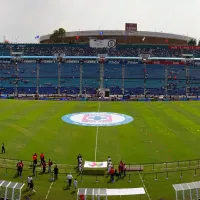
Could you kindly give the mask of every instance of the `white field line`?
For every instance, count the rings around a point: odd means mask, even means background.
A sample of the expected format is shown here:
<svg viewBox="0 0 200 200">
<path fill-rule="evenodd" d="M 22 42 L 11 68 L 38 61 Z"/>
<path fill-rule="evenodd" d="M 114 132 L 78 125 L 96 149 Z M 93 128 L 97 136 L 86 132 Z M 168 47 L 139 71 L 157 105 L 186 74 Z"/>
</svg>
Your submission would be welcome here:
<svg viewBox="0 0 200 200">
<path fill-rule="evenodd" d="M 96 133 L 96 138 L 95 151 L 95 163 L 96 161 L 97 147 L 98 145 L 98 138 L 99 126 L 97 126 Z M 99 100 L 98 111 L 99 113 L 100 110 L 100 102 Z"/>
<path fill-rule="evenodd" d="M 46 200 L 47 199 L 51 189 L 54 182 L 52 182 L 50 186 L 46 196 L 45 199 Z"/>
<path fill-rule="evenodd" d="M 138 172 L 140 179 L 143 185 L 144 189 L 146 193 L 146 197 L 147 196 L 149 200 L 151 200 L 151 199 L 148 192 L 143 180 L 142 179 L 140 172 Z"/>
</svg>

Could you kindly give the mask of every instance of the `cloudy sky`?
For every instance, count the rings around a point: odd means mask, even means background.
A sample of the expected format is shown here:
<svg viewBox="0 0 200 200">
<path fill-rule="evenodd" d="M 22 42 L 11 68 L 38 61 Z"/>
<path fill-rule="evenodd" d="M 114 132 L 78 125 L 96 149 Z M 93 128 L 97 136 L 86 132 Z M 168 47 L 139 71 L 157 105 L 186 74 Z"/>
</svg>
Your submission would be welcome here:
<svg viewBox="0 0 200 200">
<path fill-rule="evenodd" d="M 63 26 L 67 31 L 86 30 L 99 30 L 111 29 L 124 30 L 124 23 L 138 23 L 138 30 L 149 31 L 159 31 L 179 34 L 191 36 L 200 39 L 200 0 L 120 0 L 33 0 L 0 0 L 1 9 L 0 16 L 0 41 L 3 41 L 4 34 L 9 41 L 15 41 L 17 36 L 19 42 L 35 42 L 34 37 L 39 34 L 40 35 L 51 33 L 56 29 Z"/>
</svg>

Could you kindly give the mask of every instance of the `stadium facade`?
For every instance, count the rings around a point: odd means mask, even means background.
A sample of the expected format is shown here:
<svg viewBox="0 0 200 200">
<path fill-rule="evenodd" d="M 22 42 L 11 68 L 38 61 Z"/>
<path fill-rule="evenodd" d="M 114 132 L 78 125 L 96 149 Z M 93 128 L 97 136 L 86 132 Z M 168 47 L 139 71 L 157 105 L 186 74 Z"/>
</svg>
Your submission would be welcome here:
<svg viewBox="0 0 200 200">
<path fill-rule="evenodd" d="M 64 40 L 65 43 L 69 43 L 74 41 L 78 38 L 78 42 L 81 43 L 88 43 L 91 38 L 104 39 L 116 39 L 118 45 L 119 44 L 139 44 L 143 42 L 143 43 L 148 44 L 166 44 L 187 45 L 188 40 L 194 39 L 194 38 L 182 35 L 168 33 L 158 32 L 140 31 L 128 32 L 124 30 L 101 30 L 103 31 L 97 30 L 91 30 L 89 31 L 81 31 L 67 32 L 65 37 Z M 40 37 L 40 43 L 51 43 L 50 36 L 52 35 L 50 34 L 46 35 L 44 35 Z"/>
</svg>

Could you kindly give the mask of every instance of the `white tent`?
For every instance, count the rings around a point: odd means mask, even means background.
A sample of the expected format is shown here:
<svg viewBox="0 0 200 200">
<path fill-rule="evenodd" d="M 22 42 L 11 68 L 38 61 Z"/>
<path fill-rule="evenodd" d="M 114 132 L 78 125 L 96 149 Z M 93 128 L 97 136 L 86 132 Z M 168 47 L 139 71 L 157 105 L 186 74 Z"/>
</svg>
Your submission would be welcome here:
<svg viewBox="0 0 200 200">
<path fill-rule="evenodd" d="M 26 184 L 22 183 L 13 182 L 2 180 L 0 180 L 0 189 L 1 193 L 0 194 L 0 198 L 9 199 L 16 200 L 20 200 L 21 198 L 21 191 L 23 187 Z"/>
<path fill-rule="evenodd" d="M 139 195 L 145 195 L 145 191 L 144 188 L 127 188 L 121 189 L 123 188 L 118 189 L 114 189 L 98 188 L 79 188 L 77 194 L 77 200 L 80 200 L 81 195 L 82 195 L 84 196 L 84 200 L 87 200 L 87 196 L 92 196 L 92 200 L 94 200 L 96 196 L 97 198 L 97 200 L 100 200 L 100 197 L 105 197 L 106 200 L 108 196 L 116 196 Z"/>
<path fill-rule="evenodd" d="M 194 200 L 192 199 L 199 200 L 200 186 L 200 182 L 192 182 L 190 183 L 174 184 L 173 186 L 175 190 L 176 194 L 176 200 L 180 199 L 185 200 L 187 199 Z"/>
</svg>

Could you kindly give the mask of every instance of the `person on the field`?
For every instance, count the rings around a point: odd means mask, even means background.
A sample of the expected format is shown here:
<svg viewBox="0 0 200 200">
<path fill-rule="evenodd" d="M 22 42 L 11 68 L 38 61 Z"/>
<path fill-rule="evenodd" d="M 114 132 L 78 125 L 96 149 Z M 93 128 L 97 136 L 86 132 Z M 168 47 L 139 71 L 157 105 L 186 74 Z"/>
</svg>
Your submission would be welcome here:
<svg viewBox="0 0 200 200">
<path fill-rule="evenodd" d="M 47 172 L 46 171 L 46 163 L 44 159 L 42 162 L 43 173 Z"/>
<path fill-rule="evenodd" d="M 30 189 L 30 185 L 32 180 L 33 180 L 31 176 L 28 176 L 27 181 L 27 185 L 28 183 L 27 188 L 29 191 Z"/>
<path fill-rule="evenodd" d="M 36 164 L 37 166 L 37 156 L 36 152 L 33 156 L 33 164 Z"/>
<path fill-rule="evenodd" d="M 121 165 L 118 166 L 118 170 L 119 176 L 117 177 L 122 178 L 121 174 L 122 176 Z"/>
<path fill-rule="evenodd" d="M 22 160 L 20 163 L 20 160 L 17 164 L 17 168 L 18 176 L 22 176 L 23 165 Z"/>
<path fill-rule="evenodd" d="M 113 182 L 114 182 L 114 178 L 115 172 L 114 168 L 112 167 L 109 172 L 110 176 L 110 181 Z"/>
<path fill-rule="evenodd" d="M 83 168 L 82 170 L 82 163 L 80 163 L 79 166 L 79 172 L 82 172 Z"/>
<path fill-rule="evenodd" d="M 118 179 L 119 177 L 119 172 L 118 174 L 117 170 L 115 170 L 115 175 Z"/>
<path fill-rule="evenodd" d="M 58 179 L 58 170 L 59 172 L 57 165 L 55 165 L 54 170 L 54 178 L 55 180 Z"/>
<path fill-rule="evenodd" d="M 82 164 L 82 156 L 80 156 L 79 159 L 79 164 Z"/>
<path fill-rule="evenodd" d="M 77 157 L 77 161 L 78 165 L 76 166 L 79 166 L 79 159 L 81 156 L 79 152 L 79 155 Z"/>
<path fill-rule="evenodd" d="M 53 163 L 49 158 L 48 167 L 48 173 L 51 173 L 51 167 L 53 164 Z"/>
<path fill-rule="evenodd" d="M 36 173 L 35 172 L 36 168 L 36 164 L 34 162 L 33 164 L 33 174 L 35 177 Z"/>
<path fill-rule="evenodd" d="M 126 164 L 124 163 L 123 167 L 124 177 L 126 176 Z"/>
<path fill-rule="evenodd" d="M 40 154 L 41 166 L 44 161 L 45 157 L 44 158 L 44 153 L 42 153 Z"/>
<path fill-rule="evenodd" d="M 76 191 L 78 184 L 78 182 L 75 178 L 74 183 L 74 188 Z"/>
<path fill-rule="evenodd" d="M 7 152 L 5 152 L 5 147 L 3 142 L 2 145 L 2 154 Z"/>
<path fill-rule="evenodd" d="M 30 185 L 30 194 L 37 192 L 34 190 L 34 185 L 33 180 L 31 180 Z"/>
<path fill-rule="evenodd" d="M 31 200 L 30 195 L 29 195 L 25 197 L 25 200 Z"/>
<path fill-rule="evenodd" d="M 121 176 L 122 176 L 124 168 L 124 165 L 122 161 L 121 160 L 119 167 L 120 169 L 120 178 L 123 178 Z"/>
<path fill-rule="evenodd" d="M 69 186 L 67 187 L 71 188 L 71 185 L 73 177 L 71 174 L 71 173 L 67 175 L 67 178 Z"/>
</svg>

